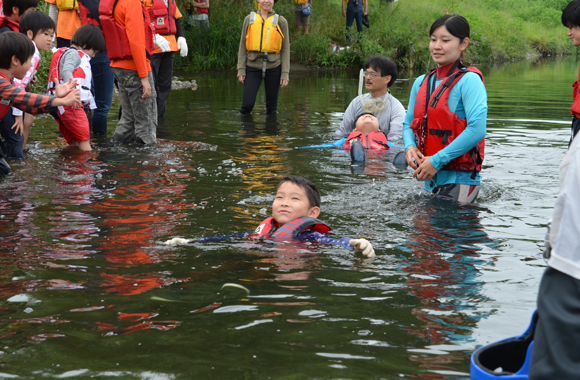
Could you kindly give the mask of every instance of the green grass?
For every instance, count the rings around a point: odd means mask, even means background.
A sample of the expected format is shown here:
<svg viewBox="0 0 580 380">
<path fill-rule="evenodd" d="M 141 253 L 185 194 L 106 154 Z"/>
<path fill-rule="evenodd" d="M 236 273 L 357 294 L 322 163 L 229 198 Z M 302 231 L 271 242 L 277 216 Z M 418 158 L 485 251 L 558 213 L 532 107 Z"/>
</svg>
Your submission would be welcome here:
<svg viewBox="0 0 580 380">
<path fill-rule="evenodd" d="M 345 21 L 341 13 L 341 4 L 339 0 L 314 0 L 310 24 L 311 34 L 297 36 L 294 21 L 294 3 L 290 0 L 279 0 L 274 9 L 289 21 L 292 61 L 320 67 L 359 67 L 369 54 L 383 54 L 395 60 L 401 69 L 421 69 L 432 65 L 428 49 L 428 30 L 433 21 L 447 12 L 460 14 L 467 18 L 471 26 L 471 44 L 466 53 L 467 62 L 477 63 L 523 59 L 530 54 L 551 55 L 574 53 L 575 49 L 566 36 L 566 30 L 561 23 L 561 12 L 569 0 L 402 0 L 395 3 L 388 3 L 383 0 L 369 0 L 370 29 L 365 28 L 364 39 L 338 54 L 332 54 L 331 45 L 346 46 Z M 210 10 L 211 30 L 191 28 L 186 33 L 190 48 L 190 57 L 178 58 L 176 69 L 191 71 L 215 69 L 234 69 L 237 61 L 237 51 L 243 19 L 249 11 L 248 1 L 224 1 Z"/>
</svg>

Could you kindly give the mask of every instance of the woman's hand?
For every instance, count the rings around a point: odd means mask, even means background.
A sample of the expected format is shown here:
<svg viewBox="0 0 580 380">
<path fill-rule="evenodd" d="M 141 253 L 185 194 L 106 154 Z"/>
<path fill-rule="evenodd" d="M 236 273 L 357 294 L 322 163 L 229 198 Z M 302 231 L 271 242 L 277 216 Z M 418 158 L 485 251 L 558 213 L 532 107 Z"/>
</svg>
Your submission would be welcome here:
<svg viewBox="0 0 580 380">
<path fill-rule="evenodd" d="M 287 86 L 289 82 L 289 80 L 281 80 L 280 83 L 281 88 L 283 88 Z"/>
<path fill-rule="evenodd" d="M 406 151 L 406 158 L 407 164 L 413 168 L 413 169 L 417 169 L 418 167 L 423 161 L 425 157 L 421 151 L 416 147 L 414 146 L 410 146 Z"/>
<path fill-rule="evenodd" d="M 421 181 L 430 180 L 434 177 L 438 170 L 434 168 L 430 161 L 430 156 L 428 156 L 423 158 L 423 160 L 413 174 L 413 177 Z"/>
<path fill-rule="evenodd" d="M 239 78 L 238 79 L 240 83 L 244 84 L 245 78 L 245 76 L 241 75 L 237 77 Z"/>
</svg>

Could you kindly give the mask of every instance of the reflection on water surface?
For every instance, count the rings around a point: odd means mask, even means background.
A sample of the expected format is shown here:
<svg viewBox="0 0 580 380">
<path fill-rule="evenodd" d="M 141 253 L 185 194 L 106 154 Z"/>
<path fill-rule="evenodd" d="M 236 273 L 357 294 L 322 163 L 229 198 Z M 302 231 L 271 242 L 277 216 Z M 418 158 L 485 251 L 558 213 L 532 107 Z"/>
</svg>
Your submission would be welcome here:
<svg viewBox="0 0 580 380">
<path fill-rule="evenodd" d="M 544 265 L 539 256 L 545 221 L 550 215 L 558 185 L 557 168 L 567 144 L 569 127 L 569 87 L 578 63 L 566 61 L 543 63 L 522 62 L 499 68 L 483 68 L 490 100 L 486 159 L 479 202 L 467 207 L 433 202 L 407 172 L 391 165 L 395 151 L 373 156 L 364 167 L 352 167 L 346 154 L 339 150 L 293 148 L 332 141 L 342 113 L 357 91 L 357 73 L 297 72 L 281 93 L 279 117 L 267 117 L 260 105 L 249 118 L 237 115 L 242 89 L 230 74 L 211 74 L 197 77 L 198 90 L 171 93 L 168 117 L 160 126 L 158 147 L 112 146 L 107 140 L 96 140 L 90 154 L 67 150 L 52 119 L 39 119 L 33 129 L 26 162 L 12 162 L 14 174 L 0 182 L 0 260 L 0 378 L 134 378 L 138 379 L 241 378 L 402 378 L 456 379 L 468 377 L 469 355 L 477 346 L 522 332 L 534 308 L 537 288 Z M 365 261 L 335 247 L 233 241 L 166 247 L 160 242 L 178 236 L 191 238 L 251 231 L 268 215 L 277 181 L 285 174 L 303 175 L 318 184 L 323 194 L 322 215 L 337 236 L 366 237 L 374 242 L 378 257 Z M 406 106 L 414 77 L 399 81 L 391 90 Z M 108 128 L 113 130 L 113 110 Z M 265 102 L 260 91 L 258 104 Z"/>
</svg>

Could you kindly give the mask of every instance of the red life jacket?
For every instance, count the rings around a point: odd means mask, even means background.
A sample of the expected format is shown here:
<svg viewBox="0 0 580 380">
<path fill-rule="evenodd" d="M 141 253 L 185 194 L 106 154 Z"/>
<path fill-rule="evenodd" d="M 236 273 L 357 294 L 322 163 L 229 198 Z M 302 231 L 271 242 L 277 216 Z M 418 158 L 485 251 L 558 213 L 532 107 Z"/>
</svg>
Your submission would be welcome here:
<svg viewBox="0 0 580 380">
<path fill-rule="evenodd" d="M 194 14 L 209 14 L 209 8 L 200 8 L 195 6 L 195 2 L 193 3 L 194 9 Z M 203 2 L 207 2 L 205 1 L 198 1 L 198 3 Z"/>
<path fill-rule="evenodd" d="M 0 99 L 0 119 L 2 118 L 10 111 L 11 107 L 11 103 L 7 98 L 4 98 Z M 11 81 L 7 75 L 1 72 L 0 71 L 0 76 L 10 82 L 12 82 Z"/>
<path fill-rule="evenodd" d="M 262 222 L 251 236 L 263 236 L 271 240 L 282 242 L 283 241 L 291 241 L 296 240 L 298 236 L 303 232 L 308 231 L 323 233 L 328 233 L 331 231 L 327 224 L 315 218 L 309 217 L 297 218 L 287 223 L 280 227 L 273 217 L 269 217 Z"/>
<path fill-rule="evenodd" d="M 389 149 L 387 137 L 384 132 L 380 131 L 374 131 L 367 135 L 362 132 L 357 130 L 353 130 L 348 136 L 342 148 L 345 149 L 350 149 L 351 142 L 357 141 L 361 142 L 365 149 L 387 150 Z"/>
<path fill-rule="evenodd" d="M 19 23 L 9 18 L 4 15 L 0 15 L 0 27 L 7 26 L 11 28 L 13 30 L 11 31 L 19 32 Z"/>
<path fill-rule="evenodd" d="M 571 109 L 571 114 L 575 116 L 576 118 L 580 118 L 580 68 L 578 76 L 579 78 L 573 85 L 573 103 Z"/>
<path fill-rule="evenodd" d="M 154 25 L 156 33 L 161 34 L 169 35 L 174 35 L 176 32 L 175 15 L 177 7 L 175 1 L 176 0 L 168 0 L 168 6 L 166 6 L 164 0 L 153 0 L 153 6 L 148 9 L 149 16 Z"/>
<path fill-rule="evenodd" d="M 92 74 L 89 56 L 83 52 L 72 47 L 70 48 L 65 47 L 57 50 L 53 55 L 49 70 L 47 91 L 48 95 L 55 95 L 56 85 L 64 83 L 62 76 L 59 69 L 62 56 L 67 50 L 72 49 L 76 50 L 82 60 L 79 66 L 73 70 L 72 76 L 73 80 L 77 82 L 77 87 L 79 90 L 82 103 L 90 105 L 93 110 L 96 106 L 91 92 L 92 82 Z"/>
<path fill-rule="evenodd" d="M 114 11 L 118 0 L 101 0 L 99 7 L 100 20 L 107 45 L 107 54 L 110 60 L 132 59 L 132 54 L 128 38 L 126 32 L 126 27 L 118 23 L 114 17 Z M 154 40 L 154 28 L 149 19 L 149 14 L 141 2 L 141 6 L 143 13 L 145 38 L 146 44 L 145 49 L 148 56 L 152 55 L 155 47 Z"/>
<path fill-rule="evenodd" d="M 100 0 L 78 0 L 79 10 L 82 25 L 88 25 L 86 24 L 95 25 L 101 27 L 99 16 L 99 6 Z"/>
<path fill-rule="evenodd" d="M 443 149 L 465 130 L 467 125 L 467 119 L 459 119 L 457 115 L 450 111 L 448 102 L 450 90 L 466 73 L 471 72 L 477 73 L 483 81 L 483 74 L 476 68 L 463 66 L 458 60 L 450 69 L 446 76 L 436 89 L 431 89 L 436 69 L 427 74 L 420 87 L 415 99 L 414 114 L 414 119 L 411 124 L 411 129 L 413 129 L 418 147 L 425 156 L 431 156 Z M 484 155 L 485 139 L 482 139 L 476 146 L 466 153 L 452 160 L 441 168 L 443 170 L 450 170 L 473 171 L 471 178 L 475 178 L 476 172 L 481 171 Z"/>
</svg>

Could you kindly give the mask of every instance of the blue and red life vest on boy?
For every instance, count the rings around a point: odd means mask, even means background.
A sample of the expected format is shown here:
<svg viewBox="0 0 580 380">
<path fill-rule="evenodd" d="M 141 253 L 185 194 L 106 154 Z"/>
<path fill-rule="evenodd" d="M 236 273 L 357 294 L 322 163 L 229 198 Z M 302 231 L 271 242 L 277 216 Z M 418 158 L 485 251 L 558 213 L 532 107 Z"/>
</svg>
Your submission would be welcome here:
<svg viewBox="0 0 580 380">
<path fill-rule="evenodd" d="M 6 26 L 8 26 L 11 30 L 15 32 L 19 32 L 19 23 L 9 18 L 4 15 L 0 15 L 0 28 Z"/>
<path fill-rule="evenodd" d="M 153 0 L 153 5 L 148 11 L 150 18 L 154 25 L 156 33 L 164 35 L 173 35 L 176 33 L 176 29 L 175 16 L 177 7 L 175 1 L 176 0 L 168 0 L 167 7 L 164 0 Z"/>
<path fill-rule="evenodd" d="M 436 69 L 427 74 L 422 82 L 416 97 L 414 109 L 414 119 L 411 124 L 411 129 L 413 129 L 418 147 L 425 156 L 432 156 L 442 150 L 466 129 L 467 119 L 459 119 L 457 115 L 450 111 L 448 101 L 451 88 L 469 71 L 478 74 L 483 82 L 483 74 L 475 67 L 465 67 L 459 60 L 450 66 L 449 70 L 437 88 L 430 88 L 435 82 Z M 475 178 L 475 173 L 481 171 L 484 155 L 485 139 L 482 139 L 476 146 L 466 153 L 452 160 L 441 168 L 444 170 L 450 170 L 473 171 L 472 178 Z"/>
<path fill-rule="evenodd" d="M 308 231 L 326 234 L 330 233 L 331 229 L 327 224 L 315 218 L 309 217 L 298 218 L 286 223 L 280 227 L 273 217 L 269 217 L 262 222 L 250 237 L 263 236 L 270 240 L 279 241 L 279 242 L 296 240 L 301 233 Z"/>
<path fill-rule="evenodd" d="M 344 149 L 350 149 L 351 143 L 356 141 L 361 143 L 365 149 L 384 150 L 388 150 L 389 148 L 388 142 L 386 134 L 382 131 L 374 131 L 366 135 L 362 132 L 357 130 L 353 130 L 347 137 L 345 142 L 342 147 Z"/>
<path fill-rule="evenodd" d="M 109 59 L 114 60 L 132 59 L 133 56 L 131 50 L 125 27 L 117 22 L 114 17 L 115 6 L 118 0 L 101 0 L 99 7 L 100 21 L 107 45 L 107 54 Z M 141 4 L 144 20 L 145 46 L 146 52 L 148 56 L 152 55 L 155 47 L 153 38 L 155 33 L 154 28 L 150 21 L 149 14 L 142 3 Z"/>
</svg>

